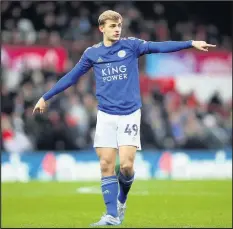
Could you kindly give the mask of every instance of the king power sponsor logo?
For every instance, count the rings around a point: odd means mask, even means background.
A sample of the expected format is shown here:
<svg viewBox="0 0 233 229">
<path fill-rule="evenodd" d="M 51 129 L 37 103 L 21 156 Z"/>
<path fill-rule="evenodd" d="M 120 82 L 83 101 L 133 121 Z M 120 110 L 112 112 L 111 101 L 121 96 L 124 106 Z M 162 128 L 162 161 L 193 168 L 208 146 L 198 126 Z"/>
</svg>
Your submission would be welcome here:
<svg viewBox="0 0 233 229">
<path fill-rule="evenodd" d="M 115 66 L 110 63 L 105 64 L 105 66 L 106 67 L 101 70 L 102 78 L 104 82 L 108 82 L 122 80 L 126 80 L 128 76 L 127 69 L 128 68 L 124 65 L 117 66 L 119 65 L 117 65 Z"/>
</svg>

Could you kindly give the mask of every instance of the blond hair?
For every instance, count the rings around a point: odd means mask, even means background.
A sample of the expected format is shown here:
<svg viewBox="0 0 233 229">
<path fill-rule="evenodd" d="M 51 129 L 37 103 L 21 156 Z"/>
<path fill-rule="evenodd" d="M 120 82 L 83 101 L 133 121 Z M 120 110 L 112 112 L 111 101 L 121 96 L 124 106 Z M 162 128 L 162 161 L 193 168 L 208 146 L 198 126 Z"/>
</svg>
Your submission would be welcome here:
<svg viewBox="0 0 233 229">
<path fill-rule="evenodd" d="M 110 20 L 117 21 L 120 19 L 122 22 L 123 18 L 122 17 L 118 12 L 110 10 L 106 10 L 108 11 L 104 11 L 99 17 L 98 21 L 99 25 L 104 25 L 106 21 L 106 20 Z"/>
</svg>

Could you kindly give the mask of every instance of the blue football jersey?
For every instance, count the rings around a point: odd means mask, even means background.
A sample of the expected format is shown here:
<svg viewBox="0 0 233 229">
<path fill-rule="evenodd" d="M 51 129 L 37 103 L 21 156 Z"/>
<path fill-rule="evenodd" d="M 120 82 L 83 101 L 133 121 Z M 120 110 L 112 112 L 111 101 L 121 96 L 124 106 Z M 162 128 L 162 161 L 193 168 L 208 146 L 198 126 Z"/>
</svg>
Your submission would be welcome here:
<svg viewBox="0 0 233 229">
<path fill-rule="evenodd" d="M 138 60 L 139 56 L 149 52 L 147 42 L 134 38 L 122 38 L 111 46 L 107 48 L 102 42 L 87 49 L 80 60 L 79 64 L 87 71 L 89 68 L 93 67 L 96 84 L 96 97 L 98 101 L 98 109 L 110 114 L 123 115 L 129 114 L 140 108 L 142 105 L 140 95 Z"/>
<path fill-rule="evenodd" d="M 93 67 L 96 81 L 96 97 L 98 101 L 98 109 L 110 114 L 121 115 L 126 115 L 134 112 L 142 106 L 140 95 L 138 59 L 141 55 L 152 53 L 162 53 L 173 52 L 192 47 L 192 41 L 180 41 L 182 42 L 172 41 L 158 42 L 146 41 L 132 37 L 127 38 L 122 38 L 111 46 L 107 47 L 102 42 L 86 49 L 79 61 L 72 70 L 59 80 L 53 88 L 43 95 L 45 101 L 69 87 L 75 84 L 79 78 L 86 73 L 89 69 Z"/>
</svg>

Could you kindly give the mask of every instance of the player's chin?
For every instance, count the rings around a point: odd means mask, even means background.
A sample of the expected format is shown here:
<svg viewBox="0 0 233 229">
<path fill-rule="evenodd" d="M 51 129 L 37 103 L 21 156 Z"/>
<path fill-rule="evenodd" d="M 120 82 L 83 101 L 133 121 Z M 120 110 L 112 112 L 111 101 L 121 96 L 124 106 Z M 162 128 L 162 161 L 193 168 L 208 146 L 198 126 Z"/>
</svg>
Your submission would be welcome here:
<svg viewBox="0 0 233 229">
<path fill-rule="evenodd" d="M 115 36 L 111 39 L 114 41 L 116 41 L 120 40 L 120 36 Z"/>
</svg>

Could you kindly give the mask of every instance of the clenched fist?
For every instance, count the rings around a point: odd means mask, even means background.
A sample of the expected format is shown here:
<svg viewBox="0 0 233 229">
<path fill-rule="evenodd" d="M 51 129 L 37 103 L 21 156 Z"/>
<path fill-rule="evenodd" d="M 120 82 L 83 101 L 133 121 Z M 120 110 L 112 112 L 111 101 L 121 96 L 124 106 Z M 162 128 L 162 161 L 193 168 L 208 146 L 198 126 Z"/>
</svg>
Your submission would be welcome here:
<svg viewBox="0 0 233 229">
<path fill-rule="evenodd" d="M 208 48 L 215 47 L 217 46 L 215 45 L 209 44 L 204 41 L 192 41 L 192 46 L 197 49 L 202 51 L 206 51 L 207 53 L 208 49 Z"/>
<path fill-rule="evenodd" d="M 33 114 L 38 111 L 38 112 L 43 113 L 46 109 L 48 105 L 44 99 L 43 96 L 42 99 L 41 97 L 35 106 L 33 110 Z"/>
</svg>

